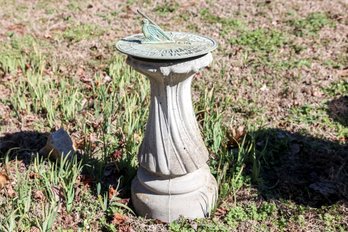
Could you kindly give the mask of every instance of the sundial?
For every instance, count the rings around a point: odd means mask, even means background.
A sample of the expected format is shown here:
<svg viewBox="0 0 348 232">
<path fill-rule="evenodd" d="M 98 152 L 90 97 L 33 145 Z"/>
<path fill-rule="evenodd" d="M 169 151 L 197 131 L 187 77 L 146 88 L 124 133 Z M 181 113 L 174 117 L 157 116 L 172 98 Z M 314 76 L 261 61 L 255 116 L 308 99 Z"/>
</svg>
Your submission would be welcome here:
<svg viewBox="0 0 348 232">
<path fill-rule="evenodd" d="M 136 177 L 132 180 L 131 197 L 135 211 L 138 215 L 156 219 L 166 222 L 171 222 L 182 216 L 189 218 L 200 218 L 208 216 L 216 204 L 218 193 L 218 188 L 216 180 L 211 174 L 207 162 L 209 158 L 209 152 L 205 146 L 194 111 L 191 94 L 191 83 L 196 73 L 201 71 L 211 63 L 213 59 L 211 52 L 218 46 L 215 41 L 207 37 L 190 33 L 178 32 L 168 32 L 163 30 L 143 13 L 138 11 L 143 17 L 142 34 L 131 35 L 118 41 L 116 46 L 119 51 L 128 55 L 126 63 L 138 72 L 144 74 L 151 82 L 151 103 L 144 137 L 137 155 L 139 166 Z"/>
<path fill-rule="evenodd" d="M 128 55 L 141 58 L 161 60 L 174 60 L 183 59 L 200 56 L 209 53 L 217 47 L 217 43 L 211 38 L 191 33 L 181 32 L 167 32 L 163 30 L 152 20 L 140 11 L 137 12 L 144 17 L 142 29 L 143 34 L 137 34 L 126 37 L 117 42 L 116 47 L 119 51 Z"/>
</svg>

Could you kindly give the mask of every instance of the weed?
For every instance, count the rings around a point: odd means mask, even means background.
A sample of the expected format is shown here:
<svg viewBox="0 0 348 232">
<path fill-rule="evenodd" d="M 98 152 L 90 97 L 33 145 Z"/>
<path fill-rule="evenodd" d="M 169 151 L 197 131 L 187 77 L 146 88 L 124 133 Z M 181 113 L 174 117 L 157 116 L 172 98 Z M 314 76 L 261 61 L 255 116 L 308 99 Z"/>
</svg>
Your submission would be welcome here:
<svg viewBox="0 0 348 232">
<path fill-rule="evenodd" d="M 275 204 L 273 203 L 264 202 L 261 206 L 256 206 L 255 203 L 252 203 L 247 206 L 241 207 L 243 206 L 236 206 L 230 209 L 230 210 L 226 216 L 226 220 L 229 225 L 233 227 L 237 226 L 239 222 L 241 222 L 249 220 L 259 221 L 260 222 L 268 220 L 269 218 L 275 214 L 277 209 Z"/>
<path fill-rule="evenodd" d="M 328 212 L 327 212 L 325 213 L 324 213 L 319 216 L 323 221 L 325 224 L 325 230 L 328 231 L 345 231 L 346 227 L 338 222 L 342 221 L 342 216 L 340 215 L 333 215 Z"/>
<path fill-rule="evenodd" d="M 246 211 L 241 207 L 240 206 L 236 206 L 231 209 L 226 216 L 225 221 L 226 219 L 227 224 L 228 224 L 233 227 L 235 227 L 237 226 L 239 222 L 248 220 L 248 215 Z"/>
</svg>

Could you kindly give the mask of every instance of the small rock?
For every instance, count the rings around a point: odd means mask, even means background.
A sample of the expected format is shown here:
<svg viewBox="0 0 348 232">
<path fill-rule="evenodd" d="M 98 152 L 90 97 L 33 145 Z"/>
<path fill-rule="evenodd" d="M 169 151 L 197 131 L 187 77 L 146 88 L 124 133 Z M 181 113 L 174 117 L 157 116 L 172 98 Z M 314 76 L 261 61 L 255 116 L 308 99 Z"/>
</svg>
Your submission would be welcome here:
<svg viewBox="0 0 348 232">
<path fill-rule="evenodd" d="M 71 138 L 67 132 L 62 128 L 50 134 L 47 141 L 46 145 L 40 150 L 40 154 L 45 155 L 47 155 L 56 160 L 60 160 L 61 155 L 62 156 L 67 156 L 67 155 L 71 157 L 75 152 L 75 148 L 74 148 L 72 139 Z"/>
</svg>

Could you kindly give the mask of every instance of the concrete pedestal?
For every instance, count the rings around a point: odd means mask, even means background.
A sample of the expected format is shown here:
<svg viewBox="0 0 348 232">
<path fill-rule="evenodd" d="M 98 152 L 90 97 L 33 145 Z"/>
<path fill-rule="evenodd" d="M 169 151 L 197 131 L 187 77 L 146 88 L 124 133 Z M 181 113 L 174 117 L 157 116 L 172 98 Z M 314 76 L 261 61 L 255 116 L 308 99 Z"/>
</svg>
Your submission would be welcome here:
<svg viewBox="0 0 348 232">
<path fill-rule="evenodd" d="M 150 113 L 146 129 L 145 136 L 139 151 L 138 156 L 140 167 L 135 178 L 132 183 L 132 201 L 136 211 L 139 215 L 157 219 L 166 222 L 170 222 L 176 219 L 181 215 L 190 218 L 199 218 L 207 216 L 217 200 L 217 184 L 206 163 L 208 159 L 208 152 L 203 142 L 193 110 L 191 96 L 191 84 L 194 74 L 211 63 L 213 56 L 209 53 L 203 56 L 182 60 L 169 61 L 147 60 L 139 59 L 128 56 L 127 63 L 132 67 L 149 78 L 151 83 L 151 100 Z"/>
</svg>

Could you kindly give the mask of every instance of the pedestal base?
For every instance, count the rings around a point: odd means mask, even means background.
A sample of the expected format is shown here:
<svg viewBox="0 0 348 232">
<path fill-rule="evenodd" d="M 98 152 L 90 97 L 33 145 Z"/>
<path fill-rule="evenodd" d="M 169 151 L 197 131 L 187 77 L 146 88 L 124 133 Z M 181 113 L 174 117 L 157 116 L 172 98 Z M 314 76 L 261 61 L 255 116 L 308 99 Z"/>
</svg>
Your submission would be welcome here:
<svg viewBox="0 0 348 232">
<path fill-rule="evenodd" d="M 158 219 L 164 222 L 169 222 L 178 219 L 181 214 L 187 218 L 202 218 L 208 216 L 216 201 L 217 197 L 217 185 L 216 181 L 210 172 L 209 167 L 206 165 L 194 172 L 178 177 L 161 177 L 153 174 L 145 169 L 140 167 L 138 171 L 137 176 L 132 183 L 132 201 L 138 215 Z"/>
</svg>

